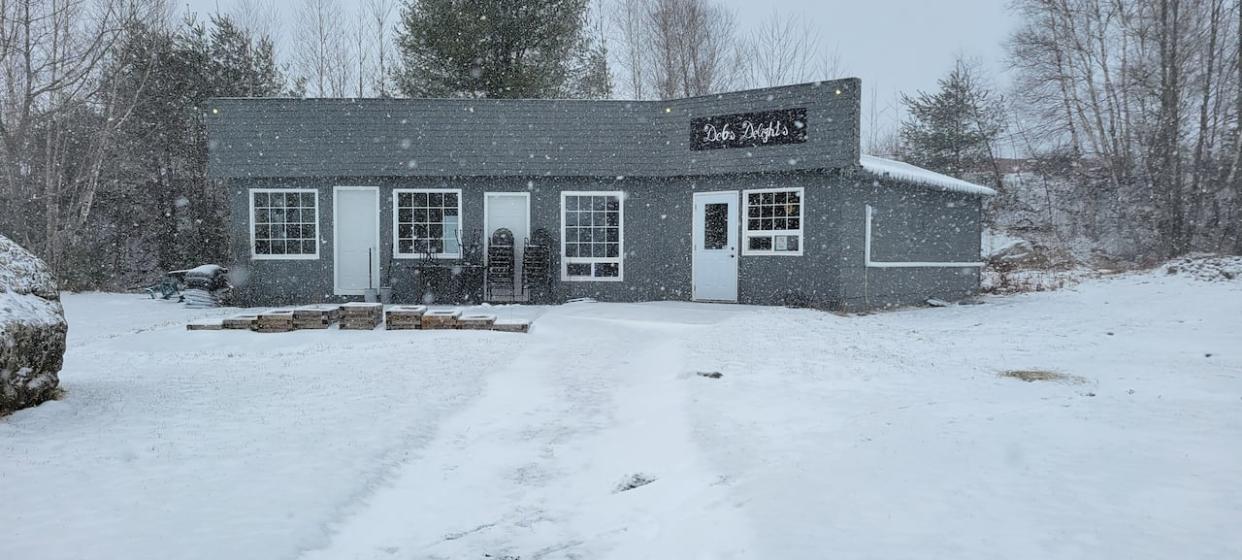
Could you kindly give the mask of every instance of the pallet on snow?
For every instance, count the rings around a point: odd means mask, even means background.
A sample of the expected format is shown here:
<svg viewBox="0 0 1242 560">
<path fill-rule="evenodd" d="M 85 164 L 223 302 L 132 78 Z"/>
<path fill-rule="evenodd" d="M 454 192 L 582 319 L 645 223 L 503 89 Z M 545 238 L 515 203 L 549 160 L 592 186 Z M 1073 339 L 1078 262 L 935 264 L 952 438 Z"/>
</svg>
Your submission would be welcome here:
<svg viewBox="0 0 1242 560">
<path fill-rule="evenodd" d="M 379 303 L 351 302 L 340 306 L 340 330 L 372 330 L 383 322 L 383 305 Z"/>
<path fill-rule="evenodd" d="M 253 330 L 264 333 L 287 332 L 294 330 L 293 310 L 283 309 L 281 310 L 273 310 L 259 314 L 254 325 Z"/>
<path fill-rule="evenodd" d="M 495 321 L 491 327 L 491 330 L 501 332 L 529 333 L 531 322 L 526 320 L 503 319 Z"/>
<path fill-rule="evenodd" d="M 258 315 L 241 315 L 222 319 L 222 328 L 226 330 L 249 330 L 253 329 L 258 318 Z"/>
<path fill-rule="evenodd" d="M 458 322 L 461 315 L 461 310 L 437 310 L 427 311 L 422 317 L 422 330 L 430 330 L 455 329 L 459 328 Z"/>
<path fill-rule="evenodd" d="M 476 314 L 464 315 L 459 318 L 458 323 L 458 328 L 465 330 L 490 330 L 496 322 L 498 318 L 494 315 Z"/>
<path fill-rule="evenodd" d="M 422 328 L 422 319 L 427 310 L 426 305 L 399 305 L 388 308 L 385 313 L 385 322 L 387 330 L 409 330 Z"/>
<path fill-rule="evenodd" d="M 224 328 L 222 320 L 204 320 L 202 321 L 197 321 L 187 324 L 187 330 L 191 331 L 212 330 L 221 330 Z"/>
<path fill-rule="evenodd" d="M 308 305 L 297 308 L 293 310 L 293 320 L 295 329 L 326 329 L 339 320 L 341 314 L 339 305 Z"/>
</svg>

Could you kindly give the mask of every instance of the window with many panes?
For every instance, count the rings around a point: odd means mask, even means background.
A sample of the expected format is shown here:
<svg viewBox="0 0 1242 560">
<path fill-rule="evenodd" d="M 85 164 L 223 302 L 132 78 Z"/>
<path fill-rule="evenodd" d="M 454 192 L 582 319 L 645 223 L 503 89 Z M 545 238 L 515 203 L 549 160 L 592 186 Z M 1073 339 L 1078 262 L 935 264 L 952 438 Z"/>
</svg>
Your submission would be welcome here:
<svg viewBox="0 0 1242 560">
<path fill-rule="evenodd" d="M 429 255 L 439 258 L 461 258 L 461 189 L 394 189 L 394 243 L 397 257 L 416 257 Z"/>
<path fill-rule="evenodd" d="M 743 255 L 801 255 L 803 244 L 803 189 L 772 189 L 748 190 L 744 192 Z"/>
<path fill-rule="evenodd" d="M 562 280 L 575 280 L 620 281 L 623 276 L 623 194 L 619 192 L 562 192 Z"/>
<path fill-rule="evenodd" d="M 250 189 L 252 257 L 256 259 L 318 259 L 318 202 L 317 191 L 313 189 Z"/>
</svg>

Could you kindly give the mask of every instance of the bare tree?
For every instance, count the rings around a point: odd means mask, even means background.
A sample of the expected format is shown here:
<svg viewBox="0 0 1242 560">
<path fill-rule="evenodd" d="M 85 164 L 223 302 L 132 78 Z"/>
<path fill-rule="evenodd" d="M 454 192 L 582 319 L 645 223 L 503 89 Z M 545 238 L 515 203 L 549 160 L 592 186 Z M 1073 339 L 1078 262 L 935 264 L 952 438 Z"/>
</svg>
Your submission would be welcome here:
<svg viewBox="0 0 1242 560">
<path fill-rule="evenodd" d="M 236 0 L 232 12 L 234 21 L 253 36 L 258 37 L 266 37 L 274 43 L 279 43 L 281 28 L 277 25 L 282 19 L 278 8 L 274 0 Z"/>
<path fill-rule="evenodd" d="M 369 22 L 371 38 L 375 55 L 375 63 L 372 67 L 373 71 L 370 80 L 377 95 L 385 97 L 391 94 L 388 87 L 389 81 L 389 49 L 391 41 L 389 33 L 395 7 L 394 0 L 367 0 L 366 7 L 366 12 Z"/>
<path fill-rule="evenodd" d="M 769 16 L 761 21 L 750 33 L 746 47 L 747 82 L 754 87 L 768 87 L 803 82 L 836 78 L 840 63 L 839 54 L 834 50 L 830 51 L 825 48 L 822 37 L 815 23 L 804 14 L 792 13 L 784 16 L 774 9 Z"/>
<path fill-rule="evenodd" d="M 293 66 L 301 78 L 305 79 L 311 95 L 316 96 L 344 97 L 352 90 L 355 53 L 351 52 L 346 25 L 340 6 L 335 0 L 302 0 L 298 8 L 294 33 L 294 49 Z"/>
<path fill-rule="evenodd" d="M 615 42 L 621 45 L 617 64 L 621 70 L 621 80 L 629 97 L 640 100 L 647 98 L 647 67 L 648 47 L 646 41 L 646 15 L 649 8 L 649 0 L 617 0 L 613 5 L 609 18 L 615 33 Z"/>
<path fill-rule="evenodd" d="M 102 2 L 79 0 L 29 0 L 18 2 L 0 2 L 0 113 L 0 173 L 4 173 L 0 196 L 0 218 L 18 217 L 18 222 L 3 225 L 26 245 L 40 240 L 44 257 L 53 269 L 60 270 L 65 244 L 81 232 L 91 213 L 114 135 L 130 116 L 138 100 L 121 93 L 114 80 L 108 80 L 103 71 L 113 62 L 114 46 L 123 38 L 127 25 L 164 16 L 168 5 L 160 0 L 117 0 Z"/>
<path fill-rule="evenodd" d="M 733 13 L 722 5 L 711 0 L 651 0 L 645 15 L 646 37 L 652 55 L 648 57 L 649 79 L 656 96 L 663 99 L 703 95 L 726 90 L 735 85 L 744 62 L 745 51 L 738 48 L 736 20 Z"/>
</svg>

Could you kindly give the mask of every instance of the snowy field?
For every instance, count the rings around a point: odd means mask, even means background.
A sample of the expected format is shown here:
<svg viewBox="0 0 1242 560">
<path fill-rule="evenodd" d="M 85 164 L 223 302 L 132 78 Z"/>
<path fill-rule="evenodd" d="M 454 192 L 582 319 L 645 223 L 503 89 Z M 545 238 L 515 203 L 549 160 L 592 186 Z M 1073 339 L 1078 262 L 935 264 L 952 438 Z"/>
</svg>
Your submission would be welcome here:
<svg viewBox="0 0 1242 560">
<path fill-rule="evenodd" d="M 984 305 L 914 310 L 847 318 L 814 311 L 680 303 L 494 307 L 500 316 L 538 318 L 530 335 L 484 332 L 186 332 L 186 320 L 222 314 L 124 295 L 67 295 L 71 345 L 61 377 L 66 398 L 0 420 L 0 556 L 7 560 L 46 559 L 789 559 L 793 558 L 1098 559 L 1242 559 L 1242 282 L 1202 282 L 1189 277 L 1148 274 L 1093 280 L 1060 292 L 986 299 Z M 997 375 L 1019 369 L 1049 370 L 1082 379 L 1030 383 Z M 654 482 L 623 492 L 617 488 L 635 475 Z"/>
</svg>

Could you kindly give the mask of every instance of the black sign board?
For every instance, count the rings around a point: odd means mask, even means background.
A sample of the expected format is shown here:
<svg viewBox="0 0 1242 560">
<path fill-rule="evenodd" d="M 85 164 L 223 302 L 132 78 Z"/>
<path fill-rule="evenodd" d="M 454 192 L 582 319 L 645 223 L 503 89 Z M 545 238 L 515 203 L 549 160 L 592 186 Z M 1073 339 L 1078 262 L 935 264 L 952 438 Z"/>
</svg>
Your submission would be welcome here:
<svg viewBox="0 0 1242 560">
<path fill-rule="evenodd" d="M 805 108 L 725 115 L 693 119 L 691 123 L 691 149 L 696 150 L 705 150 L 727 148 L 743 148 L 804 143 L 807 139 L 807 121 Z"/>
</svg>

